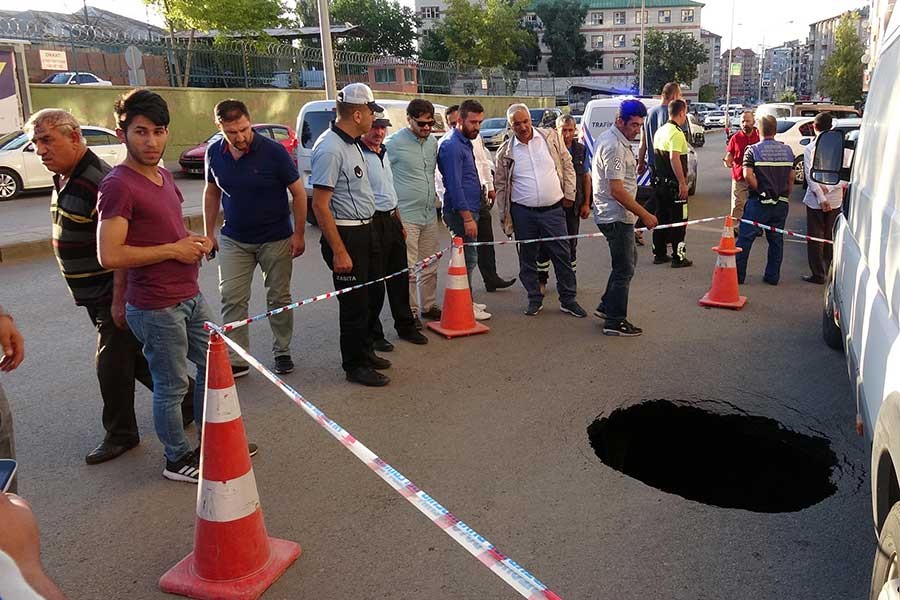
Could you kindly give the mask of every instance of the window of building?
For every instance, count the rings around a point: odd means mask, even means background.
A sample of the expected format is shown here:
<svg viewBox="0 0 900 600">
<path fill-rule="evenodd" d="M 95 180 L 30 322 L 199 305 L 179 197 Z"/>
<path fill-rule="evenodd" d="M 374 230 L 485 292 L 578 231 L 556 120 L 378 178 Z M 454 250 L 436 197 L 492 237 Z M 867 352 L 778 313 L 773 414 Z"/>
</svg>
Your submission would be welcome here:
<svg viewBox="0 0 900 600">
<path fill-rule="evenodd" d="M 410 68 L 404 68 L 404 81 L 407 83 L 415 83 L 415 76 L 414 69 Z"/>
<path fill-rule="evenodd" d="M 618 25 L 622 25 L 626 24 L 626 13 L 623 11 L 615 11 L 614 14 L 614 24 Z"/>
<path fill-rule="evenodd" d="M 641 12 L 640 10 L 639 10 L 635 12 L 635 16 L 634 23 L 636 24 L 640 24 Z M 643 15 L 644 17 L 644 24 L 648 24 L 648 11 L 644 11 Z"/>
<path fill-rule="evenodd" d="M 625 34 L 616 34 L 614 37 L 613 47 L 620 48 L 625 47 Z"/>
<path fill-rule="evenodd" d="M 591 25 L 603 25 L 604 19 L 604 12 L 592 12 L 590 16 L 590 21 Z"/>
<path fill-rule="evenodd" d="M 593 67 L 596 70 L 602 70 L 604 67 L 604 60 L 602 56 L 595 60 Z"/>
<path fill-rule="evenodd" d="M 422 19 L 440 19 L 440 6 L 426 6 L 422 8 Z"/>
<path fill-rule="evenodd" d="M 613 68 L 616 70 L 625 70 L 626 57 L 614 57 L 613 60 L 614 61 Z"/>
<path fill-rule="evenodd" d="M 591 48 L 594 49 L 602 48 L 604 44 L 604 35 L 591 35 Z"/>
<path fill-rule="evenodd" d="M 683 23 L 694 23 L 694 9 L 682 9 L 681 14 L 681 19 Z"/>
<path fill-rule="evenodd" d="M 524 19 L 528 22 L 533 23 L 537 22 L 537 15 L 532 13 L 533 14 L 527 14 Z"/>
<path fill-rule="evenodd" d="M 658 22 L 662 24 L 671 23 L 671 10 L 659 10 L 658 15 Z"/>
<path fill-rule="evenodd" d="M 375 79 L 376 83 L 393 83 L 397 81 L 397 76 L 395 68 L 375 68 Z"/>
</svg>

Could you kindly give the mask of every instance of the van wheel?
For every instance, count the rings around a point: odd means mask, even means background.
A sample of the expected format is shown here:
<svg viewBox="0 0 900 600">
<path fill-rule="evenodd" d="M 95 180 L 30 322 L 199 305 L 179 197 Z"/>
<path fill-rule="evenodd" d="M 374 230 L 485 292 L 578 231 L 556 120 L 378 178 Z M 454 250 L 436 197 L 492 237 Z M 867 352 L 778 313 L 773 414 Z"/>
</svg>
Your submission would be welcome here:
<svg viewBox="0 0 900 600">
<path fill-rule="evenodd" d="M 844 345 L 843 335 L 839 326 L 834 319 L 835 308 L 833 266 L 826 281 L 824 296 L 822 323 L 822 334 L 826 345 L 835 350 L 844 351 Z"/>
<path fill-rule="evenodd" d="M 796 158 L 793 165 L 794 173 L 794 184 L 804 184 L 805 182 L 804 161 L 802 156 Z"/>
<path fill-rule="evenodd" d="M 898 543 L 900 543 L 900 502 L 893 505 L 882 528 L 879 538 L 873 565 L 869 599 L 878 600 L 881 596 L 882 591 L 886 589 L 889 583 L 891 588 L 897 591 L 900 586 L 900 563 L 898 559 Z"/>
</svg>

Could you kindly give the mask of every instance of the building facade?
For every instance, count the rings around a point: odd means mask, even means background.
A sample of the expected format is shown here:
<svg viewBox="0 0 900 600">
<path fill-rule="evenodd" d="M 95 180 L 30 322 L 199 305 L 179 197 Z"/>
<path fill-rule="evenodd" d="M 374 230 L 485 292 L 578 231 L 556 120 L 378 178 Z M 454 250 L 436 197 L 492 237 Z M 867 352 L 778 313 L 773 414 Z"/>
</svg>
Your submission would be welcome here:
<svg viewBox="0 0 900 600">
<path fill-rule="evenodd" d="M 721 44 L 722 36 L 701 28 L 701 35 L 700 39 L 706 48 L 707 52 L 708 61 L 698 66 L 698 82 L 700 86 L 710 84 L 714 86 L 718 89 L 720 81 L 721 71 Z"/>
<path fill-rule="evenodd" d="M 883 38 L 893 13 L 896 0 L 870 0 L 869 13 L 869 26 L 870 32 L 869 37 L 868 50 L 864 58 L 866 65 L 864 73 L 863 91 L 868 91 L 869 81 L 876 62 Z"/>
<path fill-rule="evenodd" d="M 812 99 L 822 99 L 819 93 L 818 84 L 825 62 L 834 50 L 835 38 L 835 31 L 841 19 L 845 16 L 849 16 L 854 19 L 856 30 L 864 47 L 868 47 L 870 38 L 869 25 L 869 6 L 863 8 L 847 11 L 841 14 L 811 24 L 808 39 L 809 50 L 808 83 Z"/>
<path fill-rule="evenodd" d="M 732 50 L 731 63 L 740 64 L 740 75 L 730 75 L 730 90 L 732 103 L 749 104 L 755 103 L 758 96 L 759 86 L 759 55 L 752 50 L 738 47 Z M 718 90 L 720 98 L 726 98 L 728 87 L 730 69 L 729 68 L 729 50 L 725 50 L 721 55 L 720 81 Z"/>
</svg>

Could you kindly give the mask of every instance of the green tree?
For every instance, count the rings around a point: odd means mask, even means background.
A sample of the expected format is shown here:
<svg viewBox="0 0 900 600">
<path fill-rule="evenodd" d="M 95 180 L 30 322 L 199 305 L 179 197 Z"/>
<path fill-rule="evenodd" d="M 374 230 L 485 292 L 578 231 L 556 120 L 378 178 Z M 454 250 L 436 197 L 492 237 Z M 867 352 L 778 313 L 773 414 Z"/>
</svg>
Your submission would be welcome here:
<svg viewBox="0 0 900 600">
<path fill-rule="evenodd" d="M 707 52 L 703 44 L 689 34 L 683 33 L 649 30 L 645 32 L 644 93 L 651 94 L 659 94 L 666 82 L 691 82 L 697 77 L 698 71 L 697 66 L 707 61 Z M 640 42 L 635 39 L 635 65 L 640 65 Z M 637 78 L 634 86 L 637 88 Z"/>
<path fill-rule="evenodd" d="M 190 31 L 185 59 L 185 69 L 182 77 L 180 61 L 175 59 L 176 83 L 186 88 L 190 79 L 191 61 L 195 32 L 207 32 L 215 30 L 221 40 L 232 34 L 260 34 L 266 28 L 277 27 L 284 23 L 285 6 L 282 0 L 144 0 L 147 4 L 154 7 L 163 17 L 169 30 L 171 39 L 174 46 L 174 33 L 177 29 Z"/>
<path fill-rule="evenodd" d="M 822 74 L 818 82 L 819 88 L 825 96 L 830 97 L 836 104 L 851 104 L 860 99 L 862 94 L 863 66 L 861 59 L 864 53 L 863 45 L 857 33 L 858 16 L 852 16 L 848 13 L 843 16 L 835 30 L 835 42 L 833 52 L 824 63 Z"/>
<path fill-rule="evenodd" d="M 788 102 L 792 103 L 797 101 L 797 96 L 795 90 L 788 90 L 783 92 L 779 100 L 781 102 Z"/>
<path fill-rule="evenodd" d="M 717 97 L 717 92 L 715 84 L 705 84 L 700 87 L 698 95 L 699 96 L 698 101 L 701 102 L 715 102 Z"/>
<path fill-rule="evenodd" d="M 516 50 L 517 58 L 507 66 L 510 70 L 519 71 L 523 71 L 536 70 L 541 58 L 541 53 L 538 36 L 536 31 L 533 27 L 525 26 L 527 36 Z"/>
<path fill-rule="evenodd" d="M 301 26 L 306 27 L 319 27 L 319 20 L 318 9 L 316 0 L 296 0 L 295 7 L 295 16 L 299 21 Z"/>
<path fill-rule="evenodd" d="M 437 29 L 447 48 L 450 60 L 485 68 L 514 64 L 518 60 L 517 49 L 528 43 L 532 35 L 520 24 L 524 14 L 525 0 L 486 0 L 482 3 L 472 4 L 467 0 L 450 0 L 444 19 Z"/>
<path fill-rule="evenodd" d="M 415 43 L 420 22 L 411 8 L 401 5 L 395 0 L 334 0 L 331 9 L 331 15 L 335 22 L 348 22 L 361 27 L 364 33 L 362 37 L 345 39 L 341 43 L 341 47 L 348 50 L 404 57 L 412 57 L 415 53 Z"/>
<path fill-rule="evenodd" d="M 548 69 L 554 76 L 561 77 L 587 75 L 591 66 L 598 60 L 601 54 L 599 51 L 587 50 L 585 37 L 579 32 L 588 11 L 588 5 L 582 0 L 557 0 L 552 2 L 543 0 L 535 6 L 535 12 L 543 25 L 543 42 L 550 50 L 551 56 L 548 62 Z"/>
</svg>

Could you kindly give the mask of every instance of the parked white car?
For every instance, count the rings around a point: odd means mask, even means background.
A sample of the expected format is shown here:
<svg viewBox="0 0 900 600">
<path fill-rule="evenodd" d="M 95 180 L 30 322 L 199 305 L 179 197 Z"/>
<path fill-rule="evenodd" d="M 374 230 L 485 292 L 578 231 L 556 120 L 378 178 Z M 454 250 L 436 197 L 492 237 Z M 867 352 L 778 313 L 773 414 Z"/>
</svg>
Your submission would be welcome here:
<svg viewBox="0 0 900 600">
<path fill-rule="evenodd" d="M 0 137 L 0 201 L 13 199 L 24 190 L 52 187 L 52 174 L 44 167 L 27 134 L 19 130 Z M 93 152 L 110 165 L 117 165 L 126 158 L 127 152 L 124 144 L 120 143 L 114 131 L 96 126 L 82 126 L 82 132 L 87 144 Z"/>
<path fill-rule="evenodd" d="M 725 112 L 720 110 L 708 111 L 704 118 L 703 124 L 705 128 L 724 127 L 725 123 Z"/>
<path fill-rule="evenodd" d="M 105 80 L 89 72 L 60 72 L 47 77 L 40 83 L 59 85 L 77 85 L 100 86 L 112 86 L 111 81 Z"/>
<path fill-rule="evenodd" d="M 835 223 L 833 264 L 826 280 L 822 321 L 824 339 L 828 345 L 845 351 L 852 396 L 859 418 L 859 425 L 871 446 L 871 470 L 870 475 L 873 524 L 879 538 L 874 557 L 870 588 L 864 597 L 873 600 L 900 599 L 900 444 L 900 186 L 900 120 L 894 118 L 900 108 L 900 12 L 895 11 L 884 35 L 871 83 L 850 171 L 843 168 L 848 146 L 852 146 L 852 134 L 826 132 L 818 141 L 810 175 L 814 180 L 833 185 L 849 176 L 849 186 L 843 211 Z M 871 527 L 860 529 L 859 536 L 871 536 Z"/>
<path fill-rule="evenodd" d="M 777 131 L 775 139 L 788 145 L 795 155 L 794 164 L 794 179 L 796 184 L 805 184 L 805 173 L 803 157 L 803 150 L 815 137 L 813 126 L 814 117 L 788 117 L 777 120 Z M 862 121 L 860 118 L 833 119 L 833 128 L 846 134 L 859 129 Z"/>
</svg>

